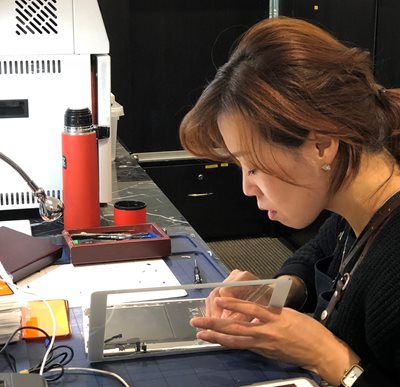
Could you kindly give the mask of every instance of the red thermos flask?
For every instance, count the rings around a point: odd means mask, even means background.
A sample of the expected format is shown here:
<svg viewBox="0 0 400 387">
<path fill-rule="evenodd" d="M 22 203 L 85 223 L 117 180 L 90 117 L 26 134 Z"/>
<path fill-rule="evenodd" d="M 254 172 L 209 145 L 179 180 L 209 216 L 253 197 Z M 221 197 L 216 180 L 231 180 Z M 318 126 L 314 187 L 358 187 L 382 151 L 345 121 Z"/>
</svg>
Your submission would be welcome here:
<svg viewBox="0 0 400 387">
<path fill-rule="evenodd" d="M 99 183 L 98 160 L 98 151 L 96 133 L 93 127 L 91 111 L 87 108 L 83 109 L 67 109 L 64 118 L 64 131 L 62 135 L 63 190 L 64 214 L 64 230 L 96 227 L 100 225 Z"/>
</svg>

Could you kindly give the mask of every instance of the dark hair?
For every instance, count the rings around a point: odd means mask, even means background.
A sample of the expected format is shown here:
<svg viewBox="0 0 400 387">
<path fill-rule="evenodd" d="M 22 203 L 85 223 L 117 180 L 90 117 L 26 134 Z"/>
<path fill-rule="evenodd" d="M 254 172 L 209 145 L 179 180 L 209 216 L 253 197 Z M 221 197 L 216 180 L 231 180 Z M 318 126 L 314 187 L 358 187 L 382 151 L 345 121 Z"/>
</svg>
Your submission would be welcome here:
<svg viewBox="0 0 400 387">
<path fill-rule="evenodd" d="M 331 192 L 337 191 L 348 177 L 353 176 L 358 172 L 362 152 L 380 152 L 385 149 L 400 163 L 400 93 L 396 90 L 386 90 L 375 82 L 368 53 L 357 48 L 345 46 L 326 32 L 311 24 L 301 20 L 286 18 L 274 18 L 261 21 L 245 33 L 226 64 L 219 68 L 214 79 L 205 89 L 194 107 L 184 118 L 180 127 L 180 140 L 185 149 L 200 157 L 224 161 L 232 161 L 218 129 L 217 120 L 224 113 L 238 113 L 246 124 L 242 134 L 244 151 L 250 152 L 249 161 L 256 167 L 267 170 L 261 155 L 256 153 L 254 138 L 259 136 L 269 142 L 293 149 L 298 148 L 306 139 L 310 131 L 326 134 L 339 139 L 339 151 L 332 168 Z"/>
</svg>

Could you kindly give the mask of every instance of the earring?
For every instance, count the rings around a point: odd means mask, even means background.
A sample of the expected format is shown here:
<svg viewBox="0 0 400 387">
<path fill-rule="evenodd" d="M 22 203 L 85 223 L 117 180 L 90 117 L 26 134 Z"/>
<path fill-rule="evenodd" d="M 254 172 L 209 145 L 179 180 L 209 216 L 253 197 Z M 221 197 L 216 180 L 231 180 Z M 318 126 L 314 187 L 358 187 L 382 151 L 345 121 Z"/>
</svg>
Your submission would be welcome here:
<svg viewBox="0 0 400 387">
<path fill-rule="evenodd" d="M 329 164 L 325 164 L 320 168 L 326 172 L 332 171 L 331 170 L 331 165 Z"/>
</svg>

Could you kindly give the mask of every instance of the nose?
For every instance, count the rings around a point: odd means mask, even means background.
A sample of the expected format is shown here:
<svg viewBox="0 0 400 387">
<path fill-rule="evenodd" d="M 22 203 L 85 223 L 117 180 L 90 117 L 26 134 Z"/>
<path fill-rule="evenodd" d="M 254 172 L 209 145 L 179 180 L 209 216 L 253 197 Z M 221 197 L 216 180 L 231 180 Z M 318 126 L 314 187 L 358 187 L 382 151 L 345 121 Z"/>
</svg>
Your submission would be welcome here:
<svg viewBox="0 0 400 387">
<path fill-rule="evenodd" d="M 250 181 L 250 180 L 246 173 L 242 173 L 242 187 L 243 193 L 247 196 L 256 196 L 258 190 L 257 185 Z"/>
</svg>

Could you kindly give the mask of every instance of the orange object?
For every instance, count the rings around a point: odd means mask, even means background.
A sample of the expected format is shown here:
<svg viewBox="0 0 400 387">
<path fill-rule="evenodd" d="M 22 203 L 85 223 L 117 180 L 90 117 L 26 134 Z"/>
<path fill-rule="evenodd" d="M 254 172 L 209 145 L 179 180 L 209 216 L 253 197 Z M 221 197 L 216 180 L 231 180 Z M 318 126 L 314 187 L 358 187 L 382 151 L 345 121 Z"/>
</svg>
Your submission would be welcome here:
<svg viewBox="0 0 400 387">
<path fill-rule="evenodd" d="M 32 326 L 40 328 L 47 332 L 50 337 L 53 331 L 53 322 L 48 308 L 43 301 L 29 301 L 22 309 L 22 326 Z M 56 338 L 68 338 L 71 334 L 69 315 L 68 301 L 64 300 L 47 300 L 54 314 L 56 325 Z M 24 329 L 21 336 L 25 339 L 42 339 L 46 337 L 42 332 L 32 329 Z"/>
<path fill-rule="evenodd" d="M 95 227 L 100 225 L 99 185 L 97 143 L 96 134 L 95 130 L 90 132 L 82 134 L 72 134 L 62 133 L 62 140 L 63 168 L 63 191 L 64 213 L 64 228 L 69 229 Z"/>
<path fill-rule="evenodd" d="M 8 285 L 7 283 L 3 282 L 3 281 L 0 277 L 0 296 L 5 296 L 14 294 L 14 293 Z"/>
<path fill-rule="evenodd" d="M 126 225 L 141 224 L 146 223 L 146 203 L 138 201 L 127 200 L 125 201 L 119 201 L 114 204 L 114 225 Z"/>
</svg>

